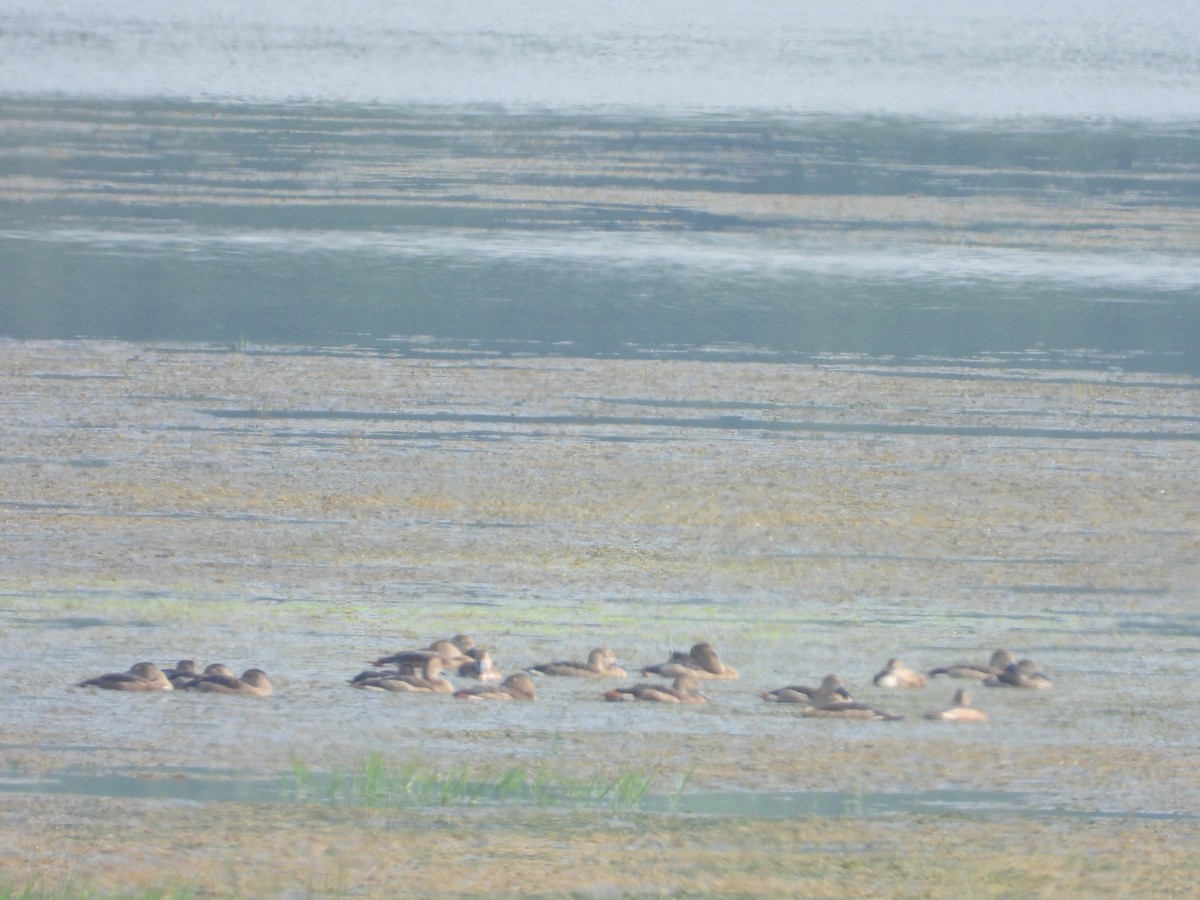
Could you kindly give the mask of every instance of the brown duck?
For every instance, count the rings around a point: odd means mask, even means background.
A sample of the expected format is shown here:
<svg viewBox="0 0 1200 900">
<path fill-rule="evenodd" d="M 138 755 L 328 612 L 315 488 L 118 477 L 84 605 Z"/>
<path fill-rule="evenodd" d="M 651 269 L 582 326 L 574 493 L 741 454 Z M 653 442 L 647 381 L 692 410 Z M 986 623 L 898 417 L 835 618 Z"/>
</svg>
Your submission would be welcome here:
<svg viewBox="0 0 1200 900">
<path fill-rule="evenodd" d="M 597 647 L 589 653 L 587 662 L 557 661 L 528 667 L 527 671 L 554 676 L 585 677 L 607 677 L 622 678 L 627 677 L 627 671 L 615 665 L 617 656 L 610 648 Z"/>
<path fill-rule="evenodd" d="M 790 685 L 781 688 L 766 692 L 761 696 L 765 701 L 770 702 L 812 705 L 812 697 L 821 689 L 803 685 Z M 828 696 L 827 702 L 837 701 L 853 701 L 852 697 L 843 684 L 838 684 L 834 689 L 832 696 Z"/>
<path fill-rule="evenodd" d="M 500 681 L 504 676 L 500 669 L 496 666 L 490 653 L 487 649 L 471 649 L 471 659 L 459 665 L 456 672 L 460 677 L 471 678 L 481 681 Z"/>
<path fill-rule="evenodd" d="M 190 659 L 178 660 L 174 668 L 164 668 L 163 672 L 175 689 L 181 689 L 192 680 L 201 675 L 194 661 Z"/>
<path fill-rule="evenodd" d="M 454 688 L 450 681 L 442 675 L 443 665 L 441 658 L 436 656 L 427 660 L 421 675 L 410 675 L 393 672 L 378 673 L 374 672 L 364 672 L 352 679 L 351 684 L 362 689 L 382 690 L 403 693 L 452 693 Z"/>
<path fill-rule="evenodd" d="M 79 682 L 78 687 L 95 687 L 103 689 L 135 692 L 168 691 L 173 689 L 172 683 L 155 664 L 148 662 L 141 662 L 131 666 L 127 672 L 106 674 Z"/>
<path fill-rule="evenodd" d="M 805 717 L 868 720 L 898 720 L 902 718 L 862 703 L 841 699 L 839 688 L 844 689 L 844 683 L 838 675 L 829 675 L 824 678 L 820 687 L 815 691 L 810 699 L 810 705 L 802 710 L 801 715 Z"/>
<path fill-rule="evenodd" d="M 723 663 L 709 642 L 696 643 L 688 652 L 674 651 L 667 662 L 646 667 L 641 670 L 642 675 L 654 674 L 672 678 L 684 674 L 692 674 L 701 679 L 736 679 L 740 676 L 737 671 Z"/>
<path fill-rule="evenodd" d="M 405 650 L 374 660 L 371 664 L 377 667 L 392 665 L 403 674 L 419 673 L 424 667 L 425 662 L 434 657 L 439 657 L 446 667 L 455 667 L 470 662 L 471 658 L 455 641 L 465 642 L 470 641 L 469 649 L 474 647 L 474 642 L 466 635 L 456 635 L 454 639 L 434 641 L 426 649 Z"/>
<path fill-rule="evenodd" d="M 460 690 L 455 692 L 454 696 L 459 699 L 472 700 L 497 700 L 502 701 L 525 700 L 536 700 L 536 687 L 532 679 L 526 673 L 516 673 L 507 677 L 499 685 L 484 683 Z"/>
<path fill-rule="evenodd" d="M 185 675 L 170 679 L 178 690 L 191 690 L 200 681 L 207 678 L 214 677 L 231 679 L 235 678 L 234 672 L 226 665 L 222 663 L 212 663 L 205 667 L 202 673 L 198 673 L 189 677 Z"/>
<path fill-rule="evenodd" d="M 261 697 L 273 694 L 273 686 L 263 669 L 252 668 L 246 670 L 239 678 L 223 675 L 205 675 L 190 684 L 188 689 L 202 692 Z"/>
<path fill-rule="evenodd" d="M 928 673 L 930 677 L 937 677 L 941 676 L 982 681 L 999 675 L 1011 664 L 1017 661 L 1015 656 L 1009 651 L 1001 649 L 994 652 L 987 664 L 964 663 L 957 663 L 949 666 L 932 669 Z"/>
<path fill-rule="evenodd" d="M 676 703 L 706 703 L 707 699 L 698 689 L 698 679 L 693 673 L 685 673 L 676 677 L 670 687 L 659 684 L 643 683 L 606 691 L 603 695 L 607 701 L 642 701 Z"/>
<path fill-rule="evenodd" d="M 984 685 L 990 687 L 1012 687 L 1044 690 L 1052 687 L 1052 683 L 1048 677 L 1039 671 L 1037 664 L 1029 659 L 1022 659 L 1017 662 L 1010 664 L 999 674 L 983 681 Z"/>
<path fill-rule="evenodd" d="M 950 707 L 927 711 L 923 717 L 927 719 L 960 722 L 979 722 L 987 720 L 987 715 L 982 711 L 972 706 L 966 689 L 960 689 L 955 692 Z"/>
<path fill-rule="evenodd" d="M 874 676 L 873 682 L 876 686 L 889 689 L 894 688 L 917 688 L 926 687 L 926 676 L 905 666 L 899 658 L 888 659 L 886 666 Z"/>
</svg>

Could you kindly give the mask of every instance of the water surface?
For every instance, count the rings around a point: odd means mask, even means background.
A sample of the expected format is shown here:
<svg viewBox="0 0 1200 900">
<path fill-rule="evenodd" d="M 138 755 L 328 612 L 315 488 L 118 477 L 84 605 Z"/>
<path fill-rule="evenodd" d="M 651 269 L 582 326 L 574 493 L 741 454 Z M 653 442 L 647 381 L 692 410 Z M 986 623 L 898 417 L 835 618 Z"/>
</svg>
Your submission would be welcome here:
<svg viewBox="0 0 1200 900">
<path fill-rule="evenodd" d="M 984 10 L 943 2 L 859 3 L 848 9 L 762 0 L 747 10 L 714 3 L 606 4 L 602 12 L 580 3 L 406 5 L 265 3 L 243 8 L 212 0 L 171 9 L 132 0 L 109 5 L 62 0 L 0 13 L 0 264 L 8 279 L 0 305 L 0 335 L 407 348 L 413 343 L 539 354 L 805 360 L 843 352 L 911 362 L 1198 372 L 1198 115 L 1197 12 L 1180 4 L 1020 3 Z"/>
<path fill-rule="evenodd" d="M 489 761 L 581 774 L 648 766 L 660 780 L 652 805 L 686 781 L 688 809 L 726 816 L 903 821 L 978 813 L 989 827 L 1037 815 L 1074 838 L 1108 818 L 1187 826 L 1200 808 L 1194 763 L 1197 666 L 1200 319 L 1200 12 L 1185 3 L 803 4 L 786 2 L 338 4 L 54 0 L 0 11 L 0 514 L 0 667 L 5 680 L 5 804 L 19 810 L 30 792 L 146 798 L 142 814 L 170 803 L 223 800 L 224 817 L 268 801 L 297 759 L 329 780 L 374 751 L 443 768 Z M 370 658 L 460 631 L 473 632 L 509 670 L 611 644 L 632 669 L 703 638 L 743 673 L 691 709 L 605 703 L 595 684 L 543 682 L 538 703 L 493 705 L 365 694 L 345 684 Z M 1049 694 L 977 690 L 991 721 L 978 729 L 945 728 L 920 718 L 955 686 L 887 694 L 870 681 L 889 655 L 920 668 L 985 657 L 1000 646 L 1037 659 L 1056 681 Z M 262 703 L 200 696 L 113 696 L 76 688 L 77 680 L 150 658 L 164 665 L 186 657 L 268 669 L 278 693 Z M 890 723 L 815 722 L 761 701 L 761 691 L 841 672 L 857 695 L 906 717 Z"/>
</svg>

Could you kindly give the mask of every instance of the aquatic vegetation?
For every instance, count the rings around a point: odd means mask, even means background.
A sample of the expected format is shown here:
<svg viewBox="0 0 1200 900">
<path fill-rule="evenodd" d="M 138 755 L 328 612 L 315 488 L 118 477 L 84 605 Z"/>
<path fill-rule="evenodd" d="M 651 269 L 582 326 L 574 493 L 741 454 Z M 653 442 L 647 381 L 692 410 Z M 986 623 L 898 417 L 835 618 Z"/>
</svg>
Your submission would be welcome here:
<svg viewBox="0 0 1200 900">
<path fill-rule="evenodd" d="M 286 797 L 301 803 L 318 802 L 353 808 L 400 808 L 494 804 L 528 805 L 541 807 L 602 806 L 625 809 L 638 809 L 654 785 L 657 773 L 649 768 L 629 767 L 582 776 L 570 775 L 557 771 L 544 762 L 532 767 L 459 764 L 442 770 L 423 762 L 395 760 L 379 752 L 370 752 L 353 771 L 332 770 L 326 774 L 314 773 L 302 759 L 292 754 L 292 782 Z M 676 790 L 681 794 L 685 781 Z"/>
<path fill-rule="evenodd" d="M 189 900 L 197 894 L 191 887 L 180 887 L 160 890 L 152 889 L 133 891 L 97 891 L 82 889 L 77 885 L 68 882 L 58 887 L 49 887 L 37 882 L 29 882 L 21 886 L 0 884 L 0 900 L 71 900 L 105 900 L 119 898 L 123 900 Z"/>
<path fill-rule="evenodd" d="M 38 774 L 98 765 L 96 748 L 124 746 L 121 772 L 81 786 L 107 795 L 46 796 L 50 778 L 13 783 L 10 842 L 8 896 L 175 896 L 155 886 L 191 883 L 208 896 L 382 894 L 382 877 L 402 877 L 413 892 L 435 892 L 446 859 L 479 877 L 462 891 L 850 895 L 864 890 L 934 896 L 1027 893 L 1118 893 L 1195 883 L 1195 822 L 1153 818 L 1195 806 L 1186 696 L 1173 688 L 1195 679 L 1194 602 L 1195 393 L 1129 374 L 1096 376 L 1094 397 L 1059 377 L 952 372 L 916 379 L 889 365 L 766 366 L 655 362 L 655 397 L 760 406 L 717 427 L 638 418 L 627 409 L 649 383 L 638 365 L 609 360 L 416 363 L 367 356 L 235 354 L 90 345 L 13 347 L 3 396 L 44 406 L 45 428 L 11 431 L 2 480 L 14 546 L 0 590 L 13 683 L 11 769 Z M 632 667 L 705 639 L 716 641 L 744 681 L 712 685 L 712 704 L 684 715 L 609 707 L 588 685 L 547 684 L 547 702 L 510 710 L 467 704 L 406 704 L 345 688 L 343 674 L 375 655 L 456 631 L 473 632 L 509 668 L 607 643 Z M 765 688 L 838 670 L 863 691 L 882 658 L 899 653 L 922 667 L 975 656 L 1008 645 L 1050 664 L 1067 700 L 1099 713 L 1047 721 L 1038 697 L 1013 691 L 986 698 L 1004 733 L 949 734 L 914 718 L 932 704 L 921 696 L 890 697 L 910 723 L 894 730 L 820 725 L 754 699 Z M 281 673 L 279 702 L 222 705 L 195 741 L 197 702 L 122 703 L 65 689 L 109 660 L 207 658 L 219 647 L 222 658 L 259 659 Z M 503 440 L 477 435 L 452 413 L 383 421 L 400 390 L 414 410 L 520 411 Z M 999 789 L 1029 784 L 1029 797 L 978 809 L 893 794 L 944 785 Z M 849 431 L 762 430 L 766 408 L 785 425 L 817 404 Z M 1045 435 L 1048 415 L 1126 425 L 1131 435 Z M 156 852 L 132 860 L 110 824 L 121 817 Z M 633 831 L 668 851 L 626 868 Z M 1097 817 L 1031 823 L 1027 811 L 1101 810 Z M 259 843 L 236 874 L 222 867 L 250 831 Z M 106 372 L 135 357 L 119 393 Z M 338 411 L 323 412 L 325 385 L 339 384 Z M 261 413 L 315 406 L 314 420 Z M 46 660 L 60 660 L 67 677 L 40 677 Z M 213 404 L 246 411 L 240 418 L 212 415 Z M 129 741 L 131 724 L 161 739 Z M 596 425 L 591 410 L 629 421 Z M 116 428 L 78 428 L 100 415 Z M 249 758 L 243 734 L 262 738 Z"/>
</svg>

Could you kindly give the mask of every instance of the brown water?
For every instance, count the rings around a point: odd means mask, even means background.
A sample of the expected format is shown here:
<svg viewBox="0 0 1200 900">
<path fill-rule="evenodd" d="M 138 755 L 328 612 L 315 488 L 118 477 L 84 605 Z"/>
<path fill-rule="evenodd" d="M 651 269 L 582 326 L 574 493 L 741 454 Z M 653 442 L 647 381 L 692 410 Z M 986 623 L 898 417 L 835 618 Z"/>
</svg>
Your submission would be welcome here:
<svg viewBox="0 0 1200 900">
<path fill-rule="evenodd" d="M 6 687 L 0 753 L 5 789 L 130 795 L 139 778 L 179 783 L 151 797 L 238 799 L 255 784 L 286 784 L 294 758 L 321 772 L 353 770 L 369 752 L 440 767 L 514 764 L 580 773 L 650 767 L 663 797 L 684 779 L 698 811 L 793 815 L 974 810 L 1191 818 L 1200 811 L 1194 683 L 1200 670 L 1199 406 L 1195 378 L 1087 372 L 906 370 L 839 357 L 818 365 L 490 357 L 406 358 L 373 352 L 137 345 L 112 342 L 6 342 L 0 349 L 4 428 L 0 440 L 0 503 L 5 539 L 0 579 L 0 665 Z M 597 683 L 543 678 L 537 704 L 482 704 L 354 691 L 344 684 L 369 658 L 467 630 L 508 670 L 609 645 L 633 668 L 706 638 L 743 677 L 708 685 L 708 705 L 682 708 L 603 703 Z M 900 693 L 875 690 L 870 677 L 893 655 L 918 668 L 985 658 L 999 646 L 1036 659 L 1056 682 L 1053 691 L 973 690 L 990 723 L 956 728 L 923 720 L 960 682 Z M 78 679 L 150 659 L 165 665 L 183 657 L 265 668 L 278 688 L 271 699 L 96 693 L 72 687 Z M 896 723 L 814 721 L 758 699 L 762 690 L 840 672 L 856 695 L 907 717 Z"/>
</svg>

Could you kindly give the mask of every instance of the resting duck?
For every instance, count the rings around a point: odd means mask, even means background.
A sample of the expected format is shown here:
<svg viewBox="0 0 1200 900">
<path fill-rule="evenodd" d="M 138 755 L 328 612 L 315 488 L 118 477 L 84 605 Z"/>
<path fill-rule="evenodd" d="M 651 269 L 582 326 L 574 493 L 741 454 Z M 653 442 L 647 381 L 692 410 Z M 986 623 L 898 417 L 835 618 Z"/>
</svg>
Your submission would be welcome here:
<svg viewBox="0 0 1200 900">
<path fill-rule="evenodd" d="M 457 673 L 460 677 L 473 678 L 480 681 L 499 681 L 504 677 L 502 673 L 495 665 L 490 652 L 486 649 L 471 649 L 472 660 L 462 663 L 458 666 Z"/>
<path fill-rule="evenodd" d="M 983 681 L 984 685 L 990 687 L 1003 687 L 1007 686 L 1032 689 L 1048 689 L 1052 687 L 1052 682 L 1039 670 L 1037 665 L 1031 659 L 1022 659 L 1017 662 L 1010 664 L 1001 673 Z"/>
<path fill-rule="evenodd" d="M 763 693 L 762 697 L 766 702 L 789 703 L 802 703 L 806 705 L 812 705 L 812 699 L 814 695 L 820 689 L 802 685 L 791 685 Z M 834 689 L 834 696 L 828 698 L 828 702 L 837 701 L 853 701 L 852 697 L 844 685 L 839 683 Z"/>
<path fill-rule="evenodd" d="M 383 690 L 396 692 L 425 693 L 452 693 L 454 688 L 450 681 L 442 675 L 443 664 L 440 658 L 435 656 L 427 660 L 421 675 L 410 675 L 393 672 L 378 673 L 369 671 L 361 673 L 350 681 L 353 686 L 365 689 Z"/>
<path fill-rule="evenodd" d="M 1009 651 L 1001 649 L 994 652 L 987 664 L 959 663 L 933 669 L 928 672 L 930 677 L 944 676 L 982 681 L 999 675 L 1010 665 L 1017 661 L 1015 656 Z"/>
<path fill-rule="evenodd" d="M 132 666 L 126 672 L 106 674 L 79 682 L 78 687 L 95 687 L 108 690 L 115 690 L 136 692 L 165 691 L 173 690 L 173 684 L 155 664 L 148 662 L 141 662 Z"/>
<path fill-rule="evenodd" d="M 234 679 L 235 675 L 228 665 L 221 663 L 212 663 L 205 667 L 202 673 L 197 673 L 190 676 L 185 674 L 171 679 L 176 689 L 183 690 L 190 690 L 201 680 L 211 677 Z"/>
<path fill-rule="evenodd" d="M 495 685 L 483 683 L 455 692 L 454 696 L 459 699 L 472 700 L 498 700 L 502 701 L 523 700 L 536 700 L 536 687 L 533 681 L 527 674 L 517 673 L 507 677 L 499 685 Z"/>
<path fill-rule="evenodd" d="M 987 715 L 982 711 L 971 706 L 970 699 L 966 689 L 959 689 L 954 694 L 951 706 L 926 712 L 923 717 L 927 719 L 959 722 L 968 721 L 987 721 Z"/>
<path fill-rule="evenodd" d="M 889 689 L 894 688 L 920 688 L 926 686 L 926 677 L 922 674 L 904 666 L 900 659 L 892 657 L 881 671 L 874 676 L 873 682 L 876 686 Z"/>
<path fill-rule="evenodd" d="M 666 663 L 651 665 L 640 670 L 643 675 L 657 674 L 668 678 L 690 673 L 701 679 L 736 679 L 740 676 L 737 671 L 723 663 L 710 643 L 702 642 L 695 645 L 687 652 L 675 651 Z"/>
<path fill-rule="evenodd" d="M 426 661 L 435 656 L 439 657 L 446 666 L 455 667 L 471 661 L 471 657 L 455 641 L 470 642 L 468 650 L 474 647 L 474 642 L 466 635 L 456 635 L 454 639 L 434 641 L 428 648 L 402 651 L 374 660 L 371 664 L 377 667 L 393 665 L 403 674 L 413 674 L 422 670 Z"/>
<path fill-rule="evenodd" d="M 828 675 L 823 680 L 821 685 L 811 696 L 810 705 L 803 709 L 801 715 L 805 717 L 895 721 L 903 718 L 861 703 L 842 699 L 839 688 L 844 690 L 844 683 L 838 675 Z"/>
<path fill-rule="evenodd" d="M 189 682 L 200 675 L 195 662 L 190 659 L 178 660 L 175 667 L 162 670 L 164 674 L 172 684 L 175 689 L 181 689 Z"/>
<path fill-rule="evenodd" d="M 453 644 L 463 653 L 473 657 L 477 645 L 471 636 L 465 634 L 459 633 L 448 639 L 449 642 Z"/>
<path fill-rule="evenodd" d="M 616 666 L 616 655 L 611 649 L 599 647 L 590 652 L 586 663 L 567 661 L 557 661 L 528 667 L 527 671 L 554 676 L 591 677 L 607 677 L 622 678 L 627 677 L 627 671 Z"/>
<path fill-rule="evenodd" d="M 666 687 L 660 684 L 645 683 L 609 690 L 603 694 L 605 699 L 611 701 L 629 701 L 633 700 L 674 703 L 706 703 L 707 699 L 698 689 L 698 680 L 694 674 L 688 673 L 676 677 L 671 687 Z"/>
<path fill-rule="evenodd" d="M 240 678 L 222 675 L 207 675 L 195 680 L 188 689 L 204 692 L 260 697 L 272 695 L 273 687 L 265 672 L 257 668 L 246 669 Z"/>
</svg>

